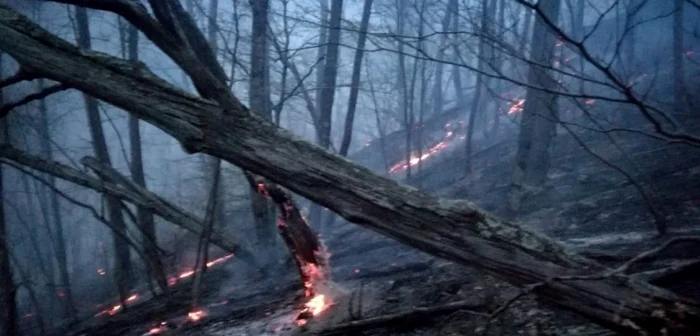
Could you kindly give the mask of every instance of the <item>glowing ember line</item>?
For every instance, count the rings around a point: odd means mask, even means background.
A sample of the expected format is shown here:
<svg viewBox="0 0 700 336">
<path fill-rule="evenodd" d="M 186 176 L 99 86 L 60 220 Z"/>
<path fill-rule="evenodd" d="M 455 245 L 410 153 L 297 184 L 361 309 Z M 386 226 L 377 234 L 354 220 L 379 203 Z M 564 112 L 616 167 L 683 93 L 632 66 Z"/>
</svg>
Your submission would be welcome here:
<svg viewBox="0 0 700 336">
<path fill-rule="evenodd" d="M 195 272 L 193 271 L 188 271 L 181 273 L 178 277 L 179 279 L 183 279 L 192 276 Z"/>
</svg>

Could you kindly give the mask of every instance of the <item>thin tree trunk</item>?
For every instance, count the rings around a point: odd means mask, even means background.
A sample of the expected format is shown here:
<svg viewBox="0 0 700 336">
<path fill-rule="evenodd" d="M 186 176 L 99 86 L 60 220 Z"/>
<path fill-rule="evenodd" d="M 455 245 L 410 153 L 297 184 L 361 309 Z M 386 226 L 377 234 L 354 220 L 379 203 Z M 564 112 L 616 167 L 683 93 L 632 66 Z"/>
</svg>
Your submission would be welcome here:
<svg viewBox="0 0 700 336">
<path fill-rule="evenodd" d="M 137 207 L 137 219 L 142 235 L 141 243 L 144 249 L 148 263 L 147 268 L 151 276 L 155 279 L 159 289 L 163 293 L 167 293 L 168 289 L 167 282 L 167 278 L 162 261 L 158 252 L 157 238 L 153 213 L 144 207 Z M 131 162 L 130 170 L 133 181 L 140 186 L 146 188 L 142 151 L 139 119 L 129 114 L 128 124 L 130 144 Z M 128 59 L 133 62 L 139 61 L 138 50 L 139 31 L 133 26 L 129 24 L 126 39 L 126 50 L 128 50 Z"/>
<path fill-rule="evenodd" d="M 268 22 L 269 0 L 252 0 L 252 39 L 250 83 L 249 93 L 251 108 L 266 120 L 272 121 L 272 114 L 270 102 L 269 66 L 268 45 Z M 251 184 L 250 194 L 251 200 L 251 208 L 255 222 L 255 230 L 257 238 L 256 254 L 261 260 L 261 264 L 267 268 L 273 266 L 277 259 L 279 250 L 276 243 L 274 219 L 274 210 L 266 198 L 258 192 L 257 185 Z"/>
<path fill-rule="evenodd" d="M 446 4 L 445 14 L 442 21 L 442 28 L 441 26 L 442 33 L 438 47 L 438 53 L 436 57 L 437 62 L 436 67 L 435 80 L 432 93 L 433 99 L 432 114 L 437 115 L 443 111 L 444 103 L 443 91 L 442 87 L 444 62 L 443 61 L 449 38 L 447 33 L 452 26 L 451 24 L 452 18 L 457 14 L 452 12 L 451 8 L 453 6 L 450 0 Z M 452 33 L 456 34 L 456 31 Z"/>
<path fill-rule="evenodd" d="M 483 105 L 482 98 L 482 86 L 487 85 L 484 81 L 482 73 L 487 70 L 486 63 L 490 61 L 489 57 L 491 53 L 487 51 L 487 40 L 490 36 L 492 31 L 490 27 L 492 24 L 490 15 L 493 11 L 491 6 L 495 6 L 495 0 L 482 0 L 482 13 L 480 25 L 480 39 L 478 49 L 477 67 L 480 71 L 476 75 L 475 91 L 468 122 L 468 126 L 466 135 L 465 158 L 465 171 L 468 176 L 472 171 L 472 145 L 476 120 L 477 115 L 483 109 L 479 108 Z"/>
<path fill-rule="evenodd" d="M 212 167 L 213 176 L 211 178 L 212 183 L 208 197 L 204 220 L 204 226 L 199 238 L 197 249 L 195 266 L 193 269 L 194 272 L 192 300 L 192 310 L 196 311 L 200 309 L 201 288 L 204 274 L 207 268 L 208 252 L 209 240 L 212 232 L 219 200 L 218 200 L 220 176 L 221 171 L 220 167 Z M 221 160 L 212 162 L 220 165 Z"/>
<path fill-rule="evenodd" d="M 111 196 L 107 196 L 107 209 L 109 216 L 109 220 L 114 228 L 119 233 L 115 233 L 113 238 L 114 252 L 114 276 L 121 301 L 125 301 L 132 281 L 132 274 L 131 253 L 129 247 L 123 240 L 119 238 L 119 234 L 125 234 L 126 230 L 126 225 L 123 216 L 120 202 L 118 198 Z M 98 101 L 87 94 L 83 95 L 85 104 L 94 153 L 98 160 L 105 165 L 111 166 L 111 160 L 102 127 L 102 123 L 98 106 Z M 86 9 L 82 7 L 76 7 L 76 20 L 78 36 L 78 45 L 84 49 L 91 49 L 91 40 L 89 28 L 89 23 Z"/>
<path fill-rule="evenodd" d="M 461 67 L 458 65 L 461 61 L 460 42 L 458 38 L 459 34 L 455 34 L 451 40 L 454 57 L 453 61 L 455 62 L 452 68 L 452 74 L 454 87 L 457 103 L 457 108 L 462 109 L 466 108 L 466 101 L 462 81 Z M 459 31 L 459 4 L 458 0 L 450 0 L 448 10 L 453 12 L 452 29 L 455 32 Z"/>
<path fill-rule="evenodd" d="M 11 265 L 9 241 L 5 218 L 4 201 L 0 201 L 0 309 L 0 330 L 4 336 L 19 335 L 18 315 L 16 297 L 16 288 L 13 279 L 13 271 Z M 0 143 L 9 144 L 9 134 L 8 117 L 0 118 Z M 4 177 L 4 165 L 0 163 L 0 197 L 4 195 L 4 189 L 3 185 Z M 4 79 L 2 65 L 3 53 L 0 53 L 0 81 Z M 3 89 L 0 87 L 0 107 L 4 102 L 4 98 Z"/>
<path fill-rule="evenodd" d="M 351 85 L 350 94 L 348 102 L 348 108 L 345 121 L 344 132 L 340 148 L 339 155 L 343 156 L 347 156 L 352 137 L 354 120 L 359 91 L 362 63 L 368 28 L 372 5 L 373 0 L 365 0 L 356 51 L 353 63 L 353 71 L 351 81 Z"/>
<path fill-rule="evenodd" d="M 323 88 L 325 76 L 323 72 L 325 69 L 325 64 L 327 60 L 327 49 L 329 26 L 329 16 L 330 14 L 328 4 L 328 0 L 319 0 L 320 8 L 319 37 L 318 43 L 316 72 L 315 75 L 316 91 L 315 98 L 316 100 L 315 105 L 319 113 L 319 118 L 321 113 L 322 95 L 321 91 Z M 317 143 L 321 144 L 322 142 L 323 135 L 320 118 L 314 126 L 316 133 L 316 137 Z"/>
<path fill-rule="evenodd" d="M 225 186 L 224 179 L 220 177 L 220 173 L 218 173 L 210 170 L 213 169 L 221 170 L 221 160 L 218 158 L 206 155 L 204 171 L 208 171 L 208 176 L 211 178 L 216 175 L 219 180 L 216 184 L 217 199 L 221 202 L 220 206 L 215 207 L 215 211 L 213 215 L 214 225 L 222 225 L 225 221 L 225 208 L 223 204 L 225 197 Z M 219 1 L 217 0 L 210 0 L 209 3 L 207 19 L 207 38 L 209 45 L 215 56 L 218 54 L 218 41 L 217 37 L 218 31 L 218 21 Z M 213 181 L 209 180 L 207 185 L 213 185 Z M 208 251 L 208 238 L 205 249 Z M 267 45 L 264 43 L 265 49 L 267 49 Z M 206 270 L 206 265 L 203 266 Z"/>
<path fill-rule="evenodd" d="M 411 139 L 413 122 L 409 115 L 409 103 L 411 99 L 408 90 L 406 62 L 406 58 L 404 52 L 404 43 L 399 36 L 397 40 L 397 54 L 399 66 L 398 73 L 398 86 L 400 93 L 398 105 L 403 117 L 404 128 L 406 129 L 405 142 L 406 147 L 405 151 L 406 173 L 407 178 L 411 176 L 411 167 L 410 163 L 411 157 Z M 405 31 L 406 9 L 406 2 L 403 0 L 395 0 L 397 12 L 396 21 L 396 35 L 403 36 Z"/>
<path fill-rule="evenodd" d="M 319 118 L 317 127 L 319 134 L 318 143 L 322 148 L 327 149 L 332 146 L 332 113 L 336 87 L 339 58 L 340 30 L 342 16 L 343 0 L 331 0 L 331 7 L 329 24 L 327 45 L 325 47 L 325 60 L 322 72 L 322 85 L 318 92 L 320 96 L 317 103 Z M 309 218 L 312 224 L 317 226 L 318 230 L 321 234 L 325 233 L 322 208 L 316 204 L 312 204 L 309 214 Z"/>
<path fill-rule="evenodd" d="M 63 223 L 58 196 L 55 192 L 49 191 L 49 200 L 51 208 L 51 215 L 54 225 L 53 229 L 54 235 L 55 257 L 57 262 L 59 274 L 59 285 L 66 295 L 61 299 L 65 316 L 69 321 L 73 321 L 76 317 L 76 310 L 74 304 L 72 291 L 68 267 L 67 255 L 64 234 Z M 45 99 L 40 99 L 39 104 L 40 119 L 39 128 L 40 142 L 43 156 L 49 160 L 53 159 L 50 140 L 51 136 L 49 131 L 48 118 L 48 110 Z M 47 180 L 52 187 L 56 185 L 55 178 L 52 174 L 47 174 Z M 43 80 L 38 80 L 38 87 L 39 91 L 43 90 L 45 85 Z"/>
</svg>

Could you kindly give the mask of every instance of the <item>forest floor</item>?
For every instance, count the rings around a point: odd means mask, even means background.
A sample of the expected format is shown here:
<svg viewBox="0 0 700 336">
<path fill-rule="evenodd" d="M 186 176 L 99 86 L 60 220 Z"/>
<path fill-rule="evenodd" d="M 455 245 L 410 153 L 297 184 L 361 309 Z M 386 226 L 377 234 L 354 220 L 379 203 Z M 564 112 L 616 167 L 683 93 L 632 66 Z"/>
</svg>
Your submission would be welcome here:
<svg viewBox="0 0 700 336">
<path fill-rule="evenodd" d="M 74 335 L 143 335 L 167 320 L 167 328 L 157 330 L 164 335 L 521 335 L 614 335 L 581 317 L 538 300 L 530 294 L 508 302 L 522 291 L 474 269 L 439 260 L 401 245 L 358 226 L 339 221 L 327 243 L 331 256 L 333 304 L 302 328 L 295 323 L 303 304 L 297 272 L 290 270 L 275 273 L 274 277 L 246 276 L 245 265 L 233 259 L 206 274 L 204 299 L 208 315 L 195 323 L 184 323 L 188 312 L 191 293 L 187 281 L 174 286 L 171 298 L 141 302 L 125 312 L 90 323 L 90 327 Z M 510 211 L 506 202 L 515 146 L 512 139 L 489 145 L 476 142 L 474 174 L 466 179 L 458 157 L 462 147 L 458 147 L 427 165 L 409 183 L 436 194 L 447 197 L 468 198 L 493 213 L 543 232 L 576 248 L 599 251 L 631 257 L 661 244 L 665 240 L 656 237 L 648 206 L 639 192 L 639 186 L 646 190 L 654 206 L 668 220 L 670 236 L 700 234 L 698 203 L 700 196 L 700 152 L 692 148 L 670 145 L 633 135 L 617 136 L 613 142 L 597 137 L 584 138 L 589 147 L 582 149 L 570 135 L 557 137 L 549 180 L 545 186 L 527 197 L 518 211 Z M 682 295 L 700 299 L 700 287 L 696 277 L 675 283 L 671 289 Z M 661 257 L 665 260 L 676 258 L 698 258 L 700 251 L 694 245 L 678 245 Z M 630 172 L 631 179 L 611 168 L 605 161 Z M 603 160 L 592 155 L 590 151 L 601 154 Z"/>
</svg>

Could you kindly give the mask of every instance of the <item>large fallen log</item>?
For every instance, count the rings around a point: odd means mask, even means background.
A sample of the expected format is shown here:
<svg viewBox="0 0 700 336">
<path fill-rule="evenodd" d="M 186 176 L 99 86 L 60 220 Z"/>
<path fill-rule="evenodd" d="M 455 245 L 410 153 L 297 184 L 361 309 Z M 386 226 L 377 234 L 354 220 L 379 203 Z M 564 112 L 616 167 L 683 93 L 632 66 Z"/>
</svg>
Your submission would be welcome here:
<svg viewBox="0 0 700 336">
<path fill-rule="evenodd" d="M 142 65 L 134 64 L 103 54 L 79 49 L 4 6 L 0 6 L 0 49 L 11 55 L 25 70 L 40 76 L 64 83 L 132 113 L 178 139 L 188 151 L 205 153 L 222 158 L 240 167 L 268 178 L 339 214 L 348 220 L 431 254 L 478 268 L 516 285 L 540 284 L 534 292 L 541 297 L 583 315 L 600 324 L 625 334 L 663 334 L 694 335 L 700 332 L 700 305 L 622 274 L 608 274 L 606 268 L 573 252 L 549 238 L 512 223 L 496 218 L 467 201 L 439 199 L 391 180 L 374 175 L 368 170 L 310 144 L 252 114 L 229 91 L 222 88 L 208 69 L 177 50 L 181 45 L 169 45 L 170 40 L 144 9 L 134 8 L 136 2 L 117 0 L 76 1 L 83 4 L 113 10 L 123 15 L 188 72 L 192 79 L 202 85 L 212 82 L 218 95 L 216 102 L 189 95 L 159 78 Z"/>
<path fill-rule="evenodd" d="M 102 193 L 111 195 L 136 205 L 145 207 L 164 219 L 195 234 L 199 234 L 202 229 L 202 222 L 196 216 L 156 195 L 146 189 L 135 184 L 117 172 L 102 165 L 96 164 L 94 160 L 82 160 L 93 164 L 93 168 L 111 176 L 113 180 L 125 183 L 116 184 L 93 177 L 81 171 L 57 162 L 47 160 L 24 152 L 8 145 L 0 145 L 0 161 L 8 160 L 19 164 L 57 177 L 64 180 Z M 243 260 L 250 263 L 254 262 L 252 254 L 241 246 L 233 237 L 215 229 L 211 237 L 211 242 L 225 250 L 234 254 Z"/>
</svg>

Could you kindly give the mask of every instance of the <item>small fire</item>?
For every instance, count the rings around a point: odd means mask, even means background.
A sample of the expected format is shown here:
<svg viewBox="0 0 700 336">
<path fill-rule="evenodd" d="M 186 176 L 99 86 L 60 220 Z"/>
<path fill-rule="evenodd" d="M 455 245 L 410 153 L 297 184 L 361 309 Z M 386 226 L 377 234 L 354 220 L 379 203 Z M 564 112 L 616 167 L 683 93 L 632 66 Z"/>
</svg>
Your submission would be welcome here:
<svg viewBox="0 0 700 336">
<path fill-rule="evenodd" d="M 230 254 L 223 257 L 215 259 L 211 261 L 206 264 L 207 267 L 211 267 L 215 265 L 223 262 L 233 257 L 235 255 L 231 254 Z"/>
<path fill-rule="evenodd" d="M 586 99 L 585 102 L 586 105 L 594 105 L 596 102 L 596 100 L 594 99 Z"/>
<path fill-rule="evenodd" d="M 200 310 L 191 311 L 193 312 L 188 313 L 187 319 L 192 322 L 196 322 L 200 320 L 206 316 L 206 314 L 203 310 L 199 309 Z"/>
<path fill-rule="evenodd" d="M 122 309 L 122 306 L 123 305 L 119 304 L 114 306 L 106 312 L 111 316 L 115 315 L 117 313 Z"/>
<path fill-rule="evenodd" d="M 518 113 L 523 111 L 524 105 L 526 100 L 521 98 L 522 99 L 516 99 L 511 102 L 511 105 L 507 113 L 510 114 Z"/>
<path fill-rule="evenodd" d="M 97 271 L 98 274 L 102 276 L 104 276 L 106 273 L 104 269 L 102 268 L 98 268 Z"/>
<path fill-rule="evenodd" d="M 187 278 L 191 276 L 196 272 L 192 271 L 187 271 L 182 273 L 177 277 L 180 279 L 181 279 Z"/>
<path fill-rule="evenodd" d="M 161 333 L 168 330 L 167 323 L 168 322 L 162 322 L 156 327 L 154 327 L 149 330 L 147 334 L 148 335 L 152 335 Z"/>
<path fill-rule="evenodd" d="M 132 295 L 128 297 L 125 301 L 128 302 L 133 302 L 137 300 L 138 300 L 139 297 L 138 294 L 132 294 Z"/>
<path fill-rule="evenodd" d="M 558 38 L 556 42 L 555 46 L 559 47 L 564 45 L 564 41 L 560 38 Z"/>
</svg>

